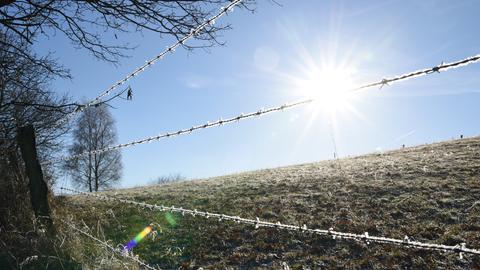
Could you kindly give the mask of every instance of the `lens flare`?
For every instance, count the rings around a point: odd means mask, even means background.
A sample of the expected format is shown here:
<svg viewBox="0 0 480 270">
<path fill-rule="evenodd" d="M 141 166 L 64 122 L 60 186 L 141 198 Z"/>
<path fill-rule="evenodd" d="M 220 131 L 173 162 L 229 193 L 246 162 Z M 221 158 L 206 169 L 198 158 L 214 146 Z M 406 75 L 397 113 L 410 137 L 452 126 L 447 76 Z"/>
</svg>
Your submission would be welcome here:
<svg viewBox="0 0 480 270">
<path fill-rule="evenodd" d="M 167 221 L 171 226 L 175 226 L 177 222 L 176 221 L 174 217 L 171 213 L 169 213 L 169 212 L 165 214 L 165 217 Z"/>
<path fill-rule="evenodd" d="M 129 251 L 133 249 L 138 243 L 150 233 L 151 233 L 153 229 L 150 225 L 145 228 L 136 236 L 131 240 L 124 246 L 124 250 Z"/>
</svg>

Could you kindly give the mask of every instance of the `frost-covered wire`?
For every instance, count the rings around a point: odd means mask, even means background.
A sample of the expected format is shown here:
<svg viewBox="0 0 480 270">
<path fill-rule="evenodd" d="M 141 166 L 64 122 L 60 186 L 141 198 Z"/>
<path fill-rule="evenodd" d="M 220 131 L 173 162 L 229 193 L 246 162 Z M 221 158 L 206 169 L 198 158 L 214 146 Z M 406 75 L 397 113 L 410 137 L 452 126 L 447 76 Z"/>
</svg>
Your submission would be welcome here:
<svg viewBox="0 0 480 270">
<path fill-rule="evenodd" d="M 108 95 L 114 90 L 131 79 L 139 74 L 160 60 L 169 53 L 173 53 L 176 49 L 178 47 L 184 44 L 190 39 L 195 36 L 199 34 L 205 27 L 214 25 L 217 19 L 218 19 L 228 12 L 232 12 L 234 7 L 242 2 L 242 0 L 235 0 L 226 6 L 221 8 L 219 13 L 208 19 L 203 22 L 196 27 L 191 29 L 189 33 L 175 43 L 169 46 L 164 50 L 152 58 L 148 60 L 142 65 L 134 70 L 122 79 L 116 82 L 103 92 L 99 94 L 96 98 L 92 100 L 87 103 L 80 106 L 74 111 L 70 113 L 60 120 L 56 125 L 60 125 L 68 121 L 76 114 L 83 111 L 89 107 L 90 107 L 101 102 L 102 98 Z"/>
<path fill-rule="evenodd" d="M 440 71 L 446 71 L 452 69 L 458 68 L 464 66 L 480 61 L 480 54 L 475 55 L 464 59 L 449 63 L 441 63 L 440 65 L 407 73 L 389 78 L 385 78 L 379 81 L 374 82 L 365 84 L 355 88 L 350 91 L 356 91 L 377 86 L 383 87 L 384 86 L 394 82 L 402 81 L 413 78 L 427 75 L 435 73 L 440 73 Z"/>
<path fill-rule="evenodd" d="M 459 253 L 461 259 L 466 254 L 480 255 L 480 250 L 476 249 L 467 248 L 465 242 L 454 246 L 414 241 L 407 236 L 403 239 L 399 239 L 377 236 L 370 236 L 367 231 L 363 234 L 348 233 L 336 231 L 332 228 L 326 229 L 315 229 L 309 228 L 305 225 L 301 226 L 282 224 L 280 222 L 272 223 L 274 222 L 263 221 L 258 218 L 254 219 L 243 218 L 238 216 L 232 216 L 223 214 L 213 213 L 195 210 L 185 209 L 181 207 L 159 205 L 155 205 L 102 195 L 83 192 L 67 188 L 62 188 L 71 192 L 97 198 L 106 201 L 114 201 L 137 206 L 143 208 L 154 211 L 166 211 L 175 213 L 179 213 L 183 215 L 199 216 L 207 218 L 211 218 L 223 222 L 230 221 L 255 226 L 255 228 L 266 227 L 275 228 L 281 230 L 300 231 L 298 232 L 317 234 L 331 237 L 334 239 L 347 239 L 359 241 L 363 241 L 367 243 L 373 242 L 377 243 L 398 245 L 411 248 Z"/>
<path fill-rule="evenodd" d="M 169 132 L 123 144 L 120 144 L 96 150 L 90 151 L 86 151 L 82 153 L 70 156 L 61 157 L 57 159 L 46 162 L 42 164 L 47 164 L 59 161 L 65 161 L 77 158 L 84 156 L 106 152 L 120 149 L 132 146 L 155 141 L 166 138 L 182 135 L 188 134 L 194 131 L 233 123 L 246 119 L 256 117 L 277 111 L 279 111 L 314 101 L 311 99 L 296 102 L 292 103 L 286 103 L 282 105 L 276 107 L 272 107 L 267 109 L 261 109 L 257 111 L 245 114 L 241 114 L 230 118 L 224 119 L 220 118 L 220 119 L 212 122 L 208 122 L 203 124 L 180 130 L 172 132 Z"/>
<path fill-rule="evenodd" d="M 237 116 L 223 120 L 222 118 L 216 121 L 207 123 L 189 128 L 162 134 L 126 143 L 90 151 L 86 151 L 82 153 L 70 156 L 62 157 L 43 163 L 47 164 L 59 161 L 64 161 L 73 159 L 88 155 L 97 154 L 120 149 L 136 145 L 150 142 L 179 135 L 189 134 L 193 131 L 218 126 L 235 122 L 244 119 L 256 117 L 265 114 L 299 106 L 313 102 L 314 98 L 307 99 L 285 104 L 267 109 L 261 109 L 257 111 L 246 114 L 241 114 Z M 382 86 L 387 85 L 390 83 L 401 81 L 438 72 L 456 68 L 480 61 L 480 55 L 477 55 L 454 62 L 439 65 L 428 69 L 424 69 L 389 78 L 369 83 L 350 89 L 349 92 L 353 92 L 377 86 Z"/>
<path fill-rule="evenodd" d="M 128 258 L 133 261 L 144 267 L 146 269 L 153 270 L 157 270 L 160 268 L 155 268 L 149 265 L 141 260 L 136 256 L 131 253 L 119 248 L 116 248 L 112 246 L 106 242 L 101 240 L 87 232 L 76 227 L 73 223 L 60 219 L 60 221 L 74 230 L 90 238 L 119 256 Z"/>
</svg>

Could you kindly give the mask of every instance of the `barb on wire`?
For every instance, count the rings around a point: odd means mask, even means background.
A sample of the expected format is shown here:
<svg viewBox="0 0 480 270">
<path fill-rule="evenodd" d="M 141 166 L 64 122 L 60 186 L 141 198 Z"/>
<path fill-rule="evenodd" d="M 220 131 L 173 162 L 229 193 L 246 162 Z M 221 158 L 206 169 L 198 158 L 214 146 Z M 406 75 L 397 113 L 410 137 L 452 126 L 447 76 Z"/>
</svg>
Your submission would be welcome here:
<svg viewBox="0 0 480 270">
<path fill-rule="evenodd" d="M 262 115 L 278 111 L 308 103 L 314 101 L 311 99 L 301 101 L 292 103 L 287 103 L 280 106 L 270 108 L 266 109 L 261 109 L 255 112 L 245 114 L 241 114 L 230 118 L 225 119 L 221 118 L 219 120 L 212 122 L 208 122 L 203 124 L 180 130 L 172 132 L 169 132 L 154 136 L 126 143 L 91 151 L 86 151 L 82 153 L 70 156 L 62 157 L 49 161 L 44 162 L 43 164 L 49 164 L 58 161 L 65 161 L 77 158 L 84 156 L 106 152 L 120 149 L 140 144 L 147 143 L 158 140 L 171 137 L 182 135 L 189 134 L 194 131 L 233 123 L 242 120 L 249 118 L 258 117 Z"/>
<path fill-rule="evenodd" d="M 257 111 L 246 114 L 242 114 L 225 120 L 221 119 L 213 122 L 208 122 L 204 124 L 185 129 L 180 130 L 173 132 L 169 132 L 139 140 L 91 151 L 87 151 L 79 154 L 60 158 L 45 162 L 42 164 L 49 164 L 58 161 L 64 161 L 77 158 L 88 155 L 97 154 L 109 151 L 121 149 L 127 147 L 150 142 L 166 138 L 184 134 L 188 134 L 193 131 L 231 123 L 244 119 L 256 117 L 265 114 L 291 108 L 313 102 L 315 99 L 311 98 L 289 103 L 285 103 L 285 104 L 267 109 L 261 109 Z M 384 86 L 390 83 L 405 80 L 411 78 L 422 76 L 436 72 L 460 67 L 480 61 L 480 55 L 476 55 L 465 59 L 450 63 L 440 65 L 432 68 L 420 70 L 386 79 L 382 79 L 378 81 L 362 85 L 349 90 L 349 92 L 353 92 L 377 86 Z"/>
<path fill-rule="evenodd" d="M 107 201 L 115 201 L 133 205 L 154 211 L 166 211 L 194 216 L 201 216 L 207 218 L 213 218 L 217 219 L 221 222 L 231 221 L 244 224 L 256 226 L 254 228 L 265 227 L 275 228 L 281 230 L 290 230 L 327 236 L 337 239 L 346 239 L 358 241 L 372 242 L 384 244 L 390 244 L 419 249 L 433 250 L 458 253 L 462 259 L 464 254 L 480 255 L 480 250 L 476 249 L 467 248 L 465 242 L 455 246 L 413 241 L 407 236 L 403 239 L 399 239 L 375 236 L 370 236 L 367 232 L 363 234 L 340 232 L 333 230 L 333 228 L 326 229 L 313 229 L 309 228 L 305 225 L 301 226 L 282 224 L 279 222 L 275 223 L 261 220 L 257 217 L 256 219 L 251 219 L 215 213 L 212 213 L 175 207 L 173 206 L 169 207 L 161 205 L 155 205 L 144 203 L 102 195 L 87 193 L 71 189 L 63 188 L 66 190 L 75 193 L 93 197 Z"/>
<path fill-rule="evenodd" d="M 116 248 L 112 246 L 106 242 L 101 240 L 85 231 L 78 228 L 73 224 L 67 221 L 60 219 L 60 221 L 68 226 L 74 230 L 95 241 L 119 256 L 128 258 L 133 261 L 137 263 L 143 267 L 150 270 L 158 270 L 158 268 L 155 268 L 149 265 L 141 260 L 130 252 L 125 252 L 125 250 L 118 248 Z M 62 189 L 69 190 L 65 188 L 64 188 L 60 188 Z"/>
<path fill-rule="evenodd" d="M 122 79 L 116 82 L 103 92 L 99 94 L 96 98 L 83 105 L 79 106 L 76 110 L 67 115 L 59 121 L 59 125 L 65 122 L 70 120 L 75 114 L 83 111 L 89 107 L 101 102 L 102 98 L 108 95 L 114 90 L 121 85 L 125 83 L 145 70 L 160 60 L 169 53 L 173 53 L 177 47 L 183 45 L 187 41 L 193 37 L 199 34 L 205 27 L 214 25 L 217 19 L 221 17 L 228 12 L 232 12 L 234 7 L 242 2 L 242 0 L 235 0 L 226 6 L 221 8 L 219 13 L 218 13 L 197 26 L 197 27 L 191 29 L 189 33 L 175 43 L 169 46 L 164 50 L 152 58 L 148 60 L 142 65 L 134 70 Z"/>
</svg>

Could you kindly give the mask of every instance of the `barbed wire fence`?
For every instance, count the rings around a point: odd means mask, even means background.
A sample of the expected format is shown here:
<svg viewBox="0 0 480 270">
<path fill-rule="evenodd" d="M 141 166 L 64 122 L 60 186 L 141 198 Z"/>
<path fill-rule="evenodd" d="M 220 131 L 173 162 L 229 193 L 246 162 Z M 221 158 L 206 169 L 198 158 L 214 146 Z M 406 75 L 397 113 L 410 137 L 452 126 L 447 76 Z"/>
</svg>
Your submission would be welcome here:
<svg viewBox="0 0 480 270">
<path fill-rule="evenodd" d="M 137 140 L 126 143 L 95 150 L 89 151 L 74 155 L 61 157 L 48 161 L 43 162 L 43 164 L 51 164 L 55 162 L 65 161 L 89 155 L 98 154 L 105 152 L 117 150 L 128 147 L 138 145 L 176 136 L 189 134 L 194 131 L 234 123 L 243 120 L 258 117 L 267 114 L 284 110 L 289 109 L 314 102 L 314 97 L 302 100 L 288 103 L 266 109 L 260 109 L 254 112 L 243 114 L 243 113 L 233 117 L 225 119 L 221 118 L 215 121 L 206 123 L 188 128 L 166 133 Z M 377 81 L 361 85 L 357 87 L 348 90 L 348 92 L 354 92 L 378 86 L 382 87 L 391 83 L 398 82 L 431 74 L 449 70 L 469 65 L 480 61 L 480 55 L 476 55 L 470 57 L 449 63 L 443 63 L 437 66 L 432 67 L 411 72 L 389 78 L 385 78 Z M 235 3 L 233 1 L 231 5 Z"/>
<path fill-rule="evenodd" d="M 126 251 L 126 250 L 122 248 L 114 247 L 108 243 L 99 239 L 86 231 L 81 229 L 77 227 L 72 223 L 68 221 L 62 219 L 58 219 L 58 220 L 72 229 L 85 236 L 91 239 L 107 249 L 113 253 L 121 257 L 127 258 L 138 264 L 146 269 L 153 270 L 160 270 L 160 268 L 154 267 L 144 262 L 135 255 L 130 251 Z"/>
<path fill-rule="evenodd" d="M 124 199 L 120 199 L 114 197 L 89 193 L 67 188 L 62 188 L 70 192 L 87 196 L 110 202 L 119 202 L 135 206 L 152 211 L 156 211 L 178 213 L 184 215 L 189 215 L 195 217 L 202 217 L 215 219 L 221 222 L 225 222 L 229 221 L 241 224 L 252 225 L 257 229 L 263 227 L 275 228 L 279 230 L 297 231 L 303 233 L 307 233 L 333 237 L 333 239 L 346 239 L 371 243 L 390 244 L 410 248 L 458 253 L 461 259 L 463 259 L 464 254 L 480 255 L 480 250 L 466 247 L 466 243 L 462 243 L 455 246 L 421 242 L 410 240 L 410 236 L 405 236 L 404 239 L 399 239 L 377 236 L 370 236 L 367 231 L 363 234 L 348 233 L 336 231 L 332 228 L 326 229 L 316 229 L 308 228 L 305 224 L 302 226 L 283 224 L 279 222 L 275 223 L 261 220 L 257 217 L 256 219 L 251 219 L 228 215 L 188 209 L 180 207 L 151 204 Z"/>
<path fill-rule="evenodd" d="M 169 212 L 178 214 L 217 220 L 221 223 L 232 222 L 252 226 L 256 229 L 263 227 L 287 231 L 294 231 L 304 234 L 311 234 L 329 237 L 336 239 L 344 239 L 368 243 L 389 244 L 409 248 L 458 253 L 461 259 L 466 254 L 480 256 L 480 249 L 467 248 L 466 243 L 454 245 L 447 245 L 415 241 L 406 236 L 402 239 L 379 236 L 372 236 L 367 232 L 360 234 L 336 231 L 332 228 L 326 229 L 320 229 L 308 228 L 305 224 L 301 226 L 270 222 L 263 220 L 246 218 L 217 213 L 187 209 L 180 207 L 151 204 L 97 194 L 88 193 L 68 188 L 62 186 L 60 189 L 109 202 L 118 202 L 153 211 Z M 252 112 L 210 122 L 188 128 L 149 137 L 117 145 L 51 160 L 41 163 L 48 164 L 69 160 L 86 156 L 120 149 L 182 135 L 190 134 L 194 131 L 238 122 L 244 120 L 259 117 L 263 115 L 297 107 L 314 102 L 314 97 L 303 100 L 285 103 L 281 105 L 259 110 Z M 102 92 L 98 96 L 84 104 L 58 121 L 56 125 L 58 126 L 69 121 L 77 114 L 97 104 L 101 103 L 103 98 L 109 95 L 116 89 L 144 71 L 165 57 L 168 53 L 172 53 L 190 39 L 196 36 L 206 27 L 213 25 L 217 20 L 242 2 L 242 0 L 233 0 L 229 5 L 222 7 L 220 12 L 192 29 L 188 34 L 153 57 Z M 382 88 L 393 83 L 441 72 L 469 65 L 480 61 L 480 55 L 476 55 L 450 63 L 445 63 L 429 68 L 419 70 L 361 85 L 347 91 L 354 92 L 378 86 Z M 106 242 L 79 228 L 71 222 L 59 218 L 62 223 L 99 244 L 114 254 L 128 259 L 149 270 L 160 269 L 147 264 L 132 253 L 122 248 L 115 247 Z"/>
<path fill-rule="evenodd" d="M 181 46 L 190 39 L 194 37 L 200 33 L 203 29 L 209 26 L 213 26 L 216 22 L 217 18 L 218 19 L 227 13 L 233 11 L 234 7 L 240 4 L 243 0 L 235 0 L 226 6 L 220 8 L 220 12 L 201 23 L 196 27 L 191 29 L 189 33 L 170 46 L 167 46 L 166 49 L 161 52 L 145 62 L 144 64 L 137 68 L 120 80 L 116 82 L 107 89 L 99 94 L 99 95 L 90 101 L 80 106 L 75 110 L 67 115 L 56 123 L 57 126 L 67 122 L 77 114 L 85 110 L 90 107 L 100 103 L 102 99 L 112 93 L 116 89 L 128 81 L 141 73 L 153 65 L 158 61 L 162 59 L 169 53 L 174 53 L 177 47 Z"/>
</svg>

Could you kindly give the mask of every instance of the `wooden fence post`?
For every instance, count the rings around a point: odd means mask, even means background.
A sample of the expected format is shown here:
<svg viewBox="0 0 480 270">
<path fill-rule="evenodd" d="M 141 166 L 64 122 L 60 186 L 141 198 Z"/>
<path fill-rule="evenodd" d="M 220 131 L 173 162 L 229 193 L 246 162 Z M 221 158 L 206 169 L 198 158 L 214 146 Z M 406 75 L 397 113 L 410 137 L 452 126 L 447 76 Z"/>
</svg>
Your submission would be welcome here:
<svg viewBox="0 0 480 270">
<path fill-rule="evenodd" d="M 51 213 L 48 200 L 48 187 L 43 177 L 43 173 L 37 155 L 35 134 L 33 126 L 30 124 L 22 127 L 18 127 L 17 136 L 17 142 L 20 148 L 23 160 L 25 164 L 26 174 L 29 180 L 28 184 L 29 188 L 32 207 L 35 214 L 36 218 L 46 226 L 49 233 L 53 233 L 53 226 L 51 218 Z"/>
</svg>

